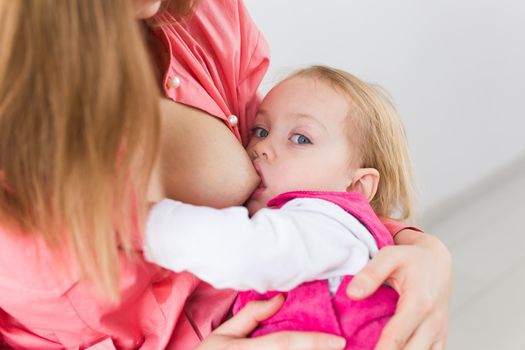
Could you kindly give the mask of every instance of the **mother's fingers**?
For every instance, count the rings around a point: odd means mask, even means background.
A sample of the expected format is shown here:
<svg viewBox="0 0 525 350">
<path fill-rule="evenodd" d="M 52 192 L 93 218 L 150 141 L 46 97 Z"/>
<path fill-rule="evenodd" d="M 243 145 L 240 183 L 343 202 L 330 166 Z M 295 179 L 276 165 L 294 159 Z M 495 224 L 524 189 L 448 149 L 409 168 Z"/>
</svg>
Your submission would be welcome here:
<svg viewBox="0 0 525 350">
<path fill-rule="evenodd" d="M 421 305 L 425 303 L 420 302 L 414 297 L 404 295 L 400 295 L 400 298 L 398 302 L 396 312 L 387 324 L 383 330 L 381 336 L 375 350 L 381 350 L 402 349 L 428 314 L 428 307 Z M 423 335 L 428 336 L 428 332 Z M 429 337 L 432 341 L 434 338 Z M 419 348 L 423 350 L 427 348 Z"/>
<path fill-rule="evenodd" d="M 213 333 L 219 335 L 224 335 L 238 337 L 245 337 L 255 329 L 260 322 L 272 316 L 276 312 L 277 312 L 284 302 L 284 298 L 282 294 L 279 294 L 271 299 L 262 301 L 251 301 L 242 309 L 237 314 L 217 328 Z"/>
<path fill-rule="evenodd" d="M 386 247 L 380 250 L 372 260 L 357 274 L 354 277 L 347 287 L 347 293 L 350 298 L 355 299 L 362 299 L 367 297 L 370 295 L 390 277 L 394 274 L 395 270 L 404 264 L 401 252 L 402 247 L 397 246 L 395 247 Z"/>
<path fill-rule="evenodd" d="M 428 317 L 419 327 L 408 341 L 404 349 L 405 350 L 418 350 L 422 349 L 435 350 L 444 350 L 445 348 L 447 323 L 445 317 L 440 317 L 436 314 L 433 314 L 432 317 Z"/>
<path fill-rule="evenodd" d="M 344 338 L 324 333 L 306 332 L 277 332 L 265 336 L 248 339 L 240 339 L 236 341 L 228 347 L 228 350 L 284 350 L 327 350 L 344 349 L 345 345 L 345 342 Z"/>
<path fill-rule="evenodd" d="M 438 341 L 432 345 L 431 350 L 445 350 L 446 346 L 446 337 L 445 335 L 444 339 Z"/>
<path fill-rule="evenodd" d="M 208 349 L 215 350 L 219 349 L 228 350 L 287 350 L 285 349 L 297 350 L 301 349 L 308 350 L 312 349 L 330 350 L 343 349 L 346 344 L 345 339 L 331 334 L 308 332 L 280 332 L 254 338 L 246 338 L 257 326 L 259 322 L 268 318 L 274 314 L 281 306 L 284 300 L 283 295 L 278 295 L 271 299 L 263 301 L 253 301 L 249 303 L 237 314 L 214 331 L 202 342 L 198 348 L 203 350 Z"/>
</svg>

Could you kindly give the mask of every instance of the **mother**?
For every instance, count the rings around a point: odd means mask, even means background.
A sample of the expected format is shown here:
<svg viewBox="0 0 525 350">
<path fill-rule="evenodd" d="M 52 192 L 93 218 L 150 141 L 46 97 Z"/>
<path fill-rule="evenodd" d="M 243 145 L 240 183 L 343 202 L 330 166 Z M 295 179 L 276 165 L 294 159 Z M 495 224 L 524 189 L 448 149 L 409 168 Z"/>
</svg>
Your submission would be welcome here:
<svg viewBox="0 0 525 350">
<path fill-rule="evenodd" d="M 220 207 L 242 204 L 259 180 L 239 140 L 246 141 L 258 99 L 255 91 L 268 65 L 268 48 L 240 2 L 232 0 L 177 1 L 166 4 L 166 8 L 143 24 L 158 79 L 168 99 L 161 102 L 161 154 L 151 176 L 158 129 L 159 115 L 155 82 L 134 16 L 146 19 L 158 13 L 160 0 L 16 0 L 0 2 L 0 206 L 0 328 L 4 343 L 14 348 L 139 348 L 150 349 L 194 347 L 222 321 L 236 295 L 231 291 L 216 291 L 189 274 L 171 274 L 142 261 L 139 228 L 142 223 L 147 180 L 150 200 L 168 196 L 189 202 Z M 397 314 L 386 329 L 380 345 L 386 348 L 403 347 L 420 349 L 444 346 L 450 273 L 450 257 L 438 240 L 388 221 L 399 246 L 381 252 L 354 282 L 362 297 L 386 279 L 402 294 Z M 258 339 L 243 339 L 258 320 L 271 314 L 279 305 L 279 299 L 265 304 L 255 304 L 217 329 L 200 345 L 204 349 L 220 349 L 233 345 L 245 348 L 328 348 L 333 337 L 320 334 L 279 333 Z"/>
</svg>

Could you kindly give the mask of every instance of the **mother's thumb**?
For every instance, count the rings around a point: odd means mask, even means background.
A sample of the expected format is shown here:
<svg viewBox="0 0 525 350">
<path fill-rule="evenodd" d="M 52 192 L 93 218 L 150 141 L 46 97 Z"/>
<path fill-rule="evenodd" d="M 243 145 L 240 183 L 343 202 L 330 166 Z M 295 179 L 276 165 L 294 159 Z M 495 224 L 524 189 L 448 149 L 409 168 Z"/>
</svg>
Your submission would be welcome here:
<svg viewBox="0 0 525 350">
<path fill-rule="evenodd" d="M 260 322 L 270 317 L 280 309 L 284 301 L 284 296 L 280 294 L 268 300 L 254 301 L 250 302 L 234 316 L 229 320 L 224 323 L 214 331 L 215 334 L 219 334 L 240 337 L 244 337 L 251 333 L 257 326 Z"/>
<path fill-rule="evenodd" d="M 347 295 L 352 299 L 359 300 L 368 297 L 380 287 L 394 272 L 398 268 L 398 264 L 397 264 L 393 254 L 386 248 L 384 248 L 357 274 L 353 278 L 347 287 Z"/>
</svg>

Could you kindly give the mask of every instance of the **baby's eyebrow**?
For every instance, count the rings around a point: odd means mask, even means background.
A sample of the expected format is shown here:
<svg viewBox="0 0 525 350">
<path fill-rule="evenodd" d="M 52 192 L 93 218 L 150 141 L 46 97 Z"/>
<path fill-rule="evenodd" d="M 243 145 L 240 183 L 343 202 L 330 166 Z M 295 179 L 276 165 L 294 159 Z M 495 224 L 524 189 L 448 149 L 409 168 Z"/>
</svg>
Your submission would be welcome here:
<svg viewBox="0 0 525 350">
<path fill-rule="evenodd" d="M 326 131 L 327 131 L 327 127 L 315 117 L 311 115 L 302 113 L 299 113 L 294 115 L 297 118 L 301 119 L 305 119 L 313 121 L 316 124 L 321 127 Z"/>
<path fill-rule="evenodd" d="M 295 113 L 291 114 L 292 117 L 298 119 L 305 119 L 309 121 L 314 121 L 312 122 L 321 128 L 326 132 L 328 131 L 327 127 L 317 118 L 309 114 L 300 112 L 301 113 Z M 259 109 L 256 114 L 256 117 L 268 118 L 269 114 L 267 110 L 263 109 Z"/>
<path fill-rule="evenodd" d="M 263 109 L 259 109 L 258 111 L 257 109 L 256 115 L 260 115 L 267 116 L 268 114 L 268 112 L 267 111 Z"/>
<path fill-rule="evenodd" d="M 258 119 L 262 119 L 263 122 L 269 118 L 269 115 L 267 111 L 263 109 L 258 109 L 254 117 L 254 121 L 256 121 Z"/>
</svg>

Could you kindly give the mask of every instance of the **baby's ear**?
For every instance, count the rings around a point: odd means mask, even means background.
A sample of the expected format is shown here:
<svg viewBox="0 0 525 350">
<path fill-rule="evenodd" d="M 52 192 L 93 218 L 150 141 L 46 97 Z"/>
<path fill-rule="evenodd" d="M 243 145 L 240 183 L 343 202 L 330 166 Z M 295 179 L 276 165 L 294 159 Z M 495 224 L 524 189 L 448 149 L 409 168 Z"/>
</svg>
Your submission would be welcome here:
<svg viewBox="0 0 525 350">
<path fill-rule="evenodd" d="M 352 182 L 347 188 L 347 192 L 356 192 L 360 193 L 370 202 L 376 194 L 380 177 L 379 172 L 374 168 L 358 168 L 355 172 L 352 178 Z"/>
</svg>

